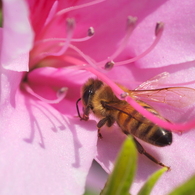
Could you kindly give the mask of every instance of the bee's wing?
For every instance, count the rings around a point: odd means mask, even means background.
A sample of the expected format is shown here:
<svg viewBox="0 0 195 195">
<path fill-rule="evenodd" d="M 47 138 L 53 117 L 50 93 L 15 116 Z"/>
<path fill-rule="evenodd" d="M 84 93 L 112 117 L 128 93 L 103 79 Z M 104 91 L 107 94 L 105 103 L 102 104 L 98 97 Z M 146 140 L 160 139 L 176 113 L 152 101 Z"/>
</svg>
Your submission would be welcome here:
<svg viewBox="0 0 195 195">
<path fill-rule="evenodd" d="M 147 101 L 151 101 L 161 103 L 167 104 L 178 108 L 185 107 L 191 105 L 195 103 L 195 89 L 190 88 L 186 87 L 171 87 L 169 88 L 154 89 L 148 90 L 135 90 L 129 91 L 130 96 L 134 97 L 133 98 Z"/>
<path fill-rule="evenodd" d="M 161 73 L 157 75 L 146 81 L 138 86 L 135 90 L 149 90 L 159 88 L 160 84 L 162 84 L 165 79 L 169 77 L 170 74 L 168 72 L 165 72 Z"/>
</svg>

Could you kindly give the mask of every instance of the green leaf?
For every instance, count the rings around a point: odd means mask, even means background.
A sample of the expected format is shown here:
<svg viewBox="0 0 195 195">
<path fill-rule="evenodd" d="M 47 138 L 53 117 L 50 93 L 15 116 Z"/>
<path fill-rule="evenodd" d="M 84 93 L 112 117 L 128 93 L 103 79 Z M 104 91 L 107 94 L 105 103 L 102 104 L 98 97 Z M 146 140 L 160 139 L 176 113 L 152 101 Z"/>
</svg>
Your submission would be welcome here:
<svg viewBox="0 0 195 195">
<path fill-rule="evenodd" d="M 153 174 L 152 174 L 144 185 L 140 190 L 138 194 L 139 195 L 150 195 L 151 191 L 153 188 L 155 184 L 164 172 L 167 171 L 167 168 L 163 167 L 163 168 L 157 171 Z"/>
<path fill-rule="evenodd" d="M 183 184 L 171 192 L 169 195 L 195 195 L 195 176 L 193 176 L 193 177 Z"/>
<path fill-rule="evenodd" d="M 110 176 L 109 177 L 106 184 L 104 188 L 101 192 L 100 194 L 103 195 L 128 195 L 131 184 L 132 184 L 136 169 L 137 156 L 137 152 L 132 138 L 131 137 L 127 137 L 127 138 L 124 142 L 121 150 L 119 154 L 115 163 L 114 169 Z"/>
<path fill-rule="evenodd" d="M 90 189 L 86 189 L 85 193 L 82 195 L 97 195 L 98 193 Z"/>
</svg>

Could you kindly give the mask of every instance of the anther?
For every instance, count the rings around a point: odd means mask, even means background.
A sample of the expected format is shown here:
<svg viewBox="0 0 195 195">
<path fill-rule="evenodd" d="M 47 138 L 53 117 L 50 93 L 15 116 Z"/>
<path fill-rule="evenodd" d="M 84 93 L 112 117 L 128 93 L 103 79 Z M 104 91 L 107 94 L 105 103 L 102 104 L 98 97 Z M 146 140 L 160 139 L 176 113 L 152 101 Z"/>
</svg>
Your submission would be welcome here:
<svg viewBox="0 0 195 195">
<path fill-rule="evenodd" d="M 110 61 L 106 63 L 104 67 L 106 70 L 111 70 L 113 67 L 115 63 L 113 62 L 115 61 Z"/>
<path fill-rule="evenodd" d="M 71 31 L 72 33 L 72 29 L 73 30 L 75 26 L 75 22 L 74 18 L 67 18 L 66 21 L 67 30 L 68 32 Z"/>
<path fill-rule="evenodd" d="M 142 53 L 137 56 L 136 56 L 133 58 L 123 61 L 119 62 L 115 62 L 115 66 L 127 64 L 129 64 L 138 60 L 142 58 L 152 51 L 159 41 L 162 35 L 162 33 L 164 29 L 164 23 L 160 22 L 159 21 L 156 25 L 155 32 L 155 37 L 156 35 L 155 39 L 151 45 Z"/>
<path fill-rule="evenodd" d="M 155 29 L 155 36 L 159 36 L 157 35 L 162 32 L 164 29 L 164 23 L 162 22 L 157 22 Z"/>
<path fill-rule="evenodd" d="M 137 21 L 137 17 L 128 16 L 127 20 L 127 24 L 128 28 L 130 25 L 131 27 L 135 26 L 135 25 Z"/>
<path fill-rule="evenodd" d="M 68 89 L 67 87 L 62 87 L 62 88 L 58 90 L 57 94 L 57 98 L 58 97 L 64 96 L 65 97 L 67 93 Z"/>
<path fill-rule="evenodd" d="M 23 82 L 23 86 L 26 91 L 33 96 L 40 100 L 49 104 L 56 104 L 63 100 L 65 97 L 67 93 L 68 88 L 64 88 L 66 87 L 60 89 L 57 93 L 56 96 L 57 94 L 57 98 L 52 100 L 46 99 L 39 95 L 35 92 L 33 90 L 30 86 L 24 83 Z"/>
<path fill-rule="evenodd" d="M 121 94 L 120 95 L 121 98 L 125 98 L 125 97 L 129 96 L 129 93 L 127 92 L 125 92 Z"/>
<path fill-rule="evenodd" d="M 93 27 L 90 27 L 88 30 L 88 36 L 90 36 L 90 37 L 94 35 L 95 32 Z"/>
<path fill-rule="evenodd" d="M 92 6 L 100 3 L 106 1 L 104 0 L 94 0 L 94 1 L 87 3 L 75 6 L 72 6 L 58 11 L 53 17 L 47 24 L 42 32 L 43 33 L 40 33 L 39 37 L 43 37 L 47 32 L 50 32 L 50 28 L 53 28 L 52 23 L 53 25 L 53 23 L 56 19 L 57 18 L 60 16 L 62 16 L 69 12 L 74 10 L 78 10 L 82 8 Z M 39 40 L 39 39 L 40 38 L 36 39 Z"/>
<path fill-rule="evenodd" d="M 130 36 L 132 33 L 135 27 L 135 26 L 137 19 L 136 17 L 128 16 L 127 21 L 127 26 L 126 33 L 119 46 L 115 52 L 109 57 L 110 60 L 114 60 L 115 58 L 119 56 L 119 55 L 125 48 L 129 42 L 128 39 L 129 41 Z M 104 64 L 108 62 L 104 60 L 104 61 L 97 63 L 100 64 L 102 67 L 102 64 Z"/>
</svg>

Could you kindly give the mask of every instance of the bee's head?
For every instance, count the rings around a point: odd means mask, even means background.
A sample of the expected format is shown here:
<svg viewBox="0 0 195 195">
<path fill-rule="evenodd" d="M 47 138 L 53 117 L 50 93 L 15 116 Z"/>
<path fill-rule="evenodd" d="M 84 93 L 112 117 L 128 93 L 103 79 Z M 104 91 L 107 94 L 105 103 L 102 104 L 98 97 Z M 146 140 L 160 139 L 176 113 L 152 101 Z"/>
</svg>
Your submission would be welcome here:
<svg viewBox="0 0 195 195">
<path fill-rule="evenodd" d="M 90 103 L 92 98 L 96 91 L 97 90 L 103 85 L 103 82 L 97 79 L 90 78 L 84 85 L 82 89 L 81 98 L 84 105 L 85 106 L 86 106 Z"/>
</svg>

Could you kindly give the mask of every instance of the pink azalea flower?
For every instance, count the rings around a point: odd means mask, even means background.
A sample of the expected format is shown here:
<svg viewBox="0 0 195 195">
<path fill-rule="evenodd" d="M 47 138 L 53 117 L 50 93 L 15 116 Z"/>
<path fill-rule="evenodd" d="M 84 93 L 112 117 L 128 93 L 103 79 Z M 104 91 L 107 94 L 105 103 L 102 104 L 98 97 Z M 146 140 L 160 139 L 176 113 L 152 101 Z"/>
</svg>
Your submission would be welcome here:
<svg viewBox="0 0 195 195">
<path fill-rule="evenodd" d="M 166 85 L 189 84 L 184 86 L 195 87 L 195 85 L 189 83 L 194 80 L 194 40 L 195 36 L 193 30 L 194 2 L 156 1 L 121 1 L 42 1 L 38 2 L 33 0 L 23 1 L 12 0 L 3 2 L 4 23 L 1 32 L 1 116 L 0 167 L 1 171 L 0 184 L 0 194 L 82 194 L 89 169 L 94 158 L 107 172 L 111 171 L 116 155 L 125 137 L 116 125 L 112 129 L 102 128 L 103 139 L 98 141 L 96 123 L 93 119 L 87 122 L 78 120 L 75 103 L 80 96 L 80 88 L 88 78 L 94 76 L 90 71 L 82 70 L 84 64 L 88 64 L 94 68 L 101 67 L 108 61 L 113 60 L 118 63 L 136 56 L 149 48 L 146 56 L 137 58 L 134 63 L 122 63 L 106 73 L 107 77 L 132 89 L 137 87 L 141 83 L 154 76 L 165 71 L 170 72 L 171 76 Z M 153 194 L 164 194 L 185 180 L 195 172 L 193 165 L 195 156 L 192 150 L 194 130 L 182 135 L 174 134 L 174 141 L 170 147 L 158 148 L 144 144 L 147 150 L 154 154 L 166 165 L 170 165 L 172 170 L 164 175 L 154 190 Z M 137 177 L 133 187 L 133 193 L 137 192 L 147 177 L 159 167 L 144 157 L 140 156 Z M 175 115 L 168 107 L 164 113 L 169 120 L 175 122 L 184 122 L 189 119 L 193 119 L 194 111 L 189 109 L 185 109 Z M 166 28 L 161 37 L 157 35 L 155 41 L 153 32 L 157 21 L 164 21 Z M 134 19 L 131 17 L 129 27 L 125 29 L 128 16 L 136 16 L 138 19 L 136 28 L 134 29 Z M 91 37 L 92 33 L 95 28 L 95 35 Z"/>
</svg>

